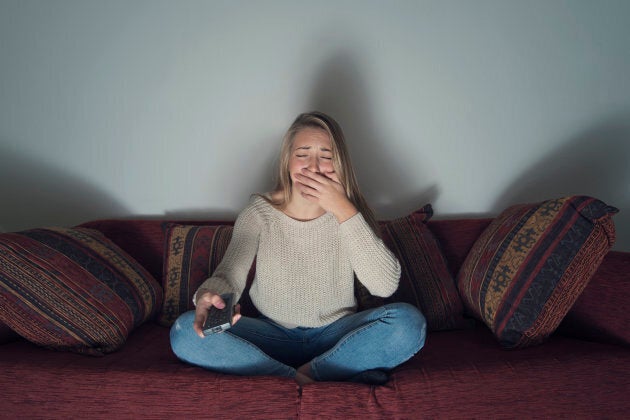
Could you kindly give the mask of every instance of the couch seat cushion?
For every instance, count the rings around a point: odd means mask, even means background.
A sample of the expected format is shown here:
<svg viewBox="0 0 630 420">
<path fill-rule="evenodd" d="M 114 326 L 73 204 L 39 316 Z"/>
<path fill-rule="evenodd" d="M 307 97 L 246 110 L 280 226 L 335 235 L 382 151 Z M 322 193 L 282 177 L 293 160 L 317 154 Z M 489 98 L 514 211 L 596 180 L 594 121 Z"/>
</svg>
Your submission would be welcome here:
<svg viewBox="0 0 630 420">
<path fill-rule="evenodd" d="M 211 417 L 229 418 L 233 416 L 264 419 L 295 418 L 297 414 L 298 388 L 294 380 L 288 378 L 266 377 L 242 377 L 218 374 L 180 362 L 170 350 L 169 329 L 153 323 L 146 323 L 133 332 L 121 350 L 101 358 L 90 358 L 70 353 L 53 352 L 37 347 L 26 341 L 0 345 L 0 388 L 2 392 L 2 418 L 75 418 L 79 414 L 86 418 L 188 418 Z"/>
<path fill-rule="evenodd" d="M 582 341 L 555 335 L 545 344 L 516 351 L 502 349 L 490 331 L 482 327 L 476 330 L 462 330 L 430 333 L 422 351 L 408 362 L 397 368 L 384 386 L 371 387 L 366 385 L 332 382 L 306 386 L 303 391 L 300 411 L 310 418 L 315 413 L 323 418 L 589 418 L 621 418 L 627 416 L 630 406 L 627 390 L 630 385 L 630 352 L 623 347 Z"/>
</svg>

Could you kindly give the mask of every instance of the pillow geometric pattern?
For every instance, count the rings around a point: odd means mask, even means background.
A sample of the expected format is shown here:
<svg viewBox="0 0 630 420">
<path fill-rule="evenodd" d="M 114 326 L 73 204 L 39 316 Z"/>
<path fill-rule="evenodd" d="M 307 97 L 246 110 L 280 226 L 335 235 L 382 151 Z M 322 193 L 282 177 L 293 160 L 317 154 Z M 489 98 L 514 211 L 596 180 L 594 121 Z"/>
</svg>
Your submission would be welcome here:
<svg viewBox="0 0 630 420">
<path fill-rule="evenodd" d="M 491 329 L 501 345 L 507 348 L 524 347 L 540 343 L 553 333 L 579 296 L 615 241 L 614 225 L 611 216 L 619 210 L 594 198 L 583 196 L 573 196 L 536 203 L 512 206 L 496 217 L 477 240 L 463 264 L 457 278 L 457 285 L 465 306 L 470 314 L 483 322 Z"/>
<path fill-rule="evenodd" d="M 157 321 L 162 325 L 171 326 L 180 314 L 195 308 L 191 299 L 198 288 L 214 271 L 219 264 L 226 251 L 232 236 L 233 227 L 229 225 L 201 226 L 168 223 L 164 225 L 165 237 L 165 245 L 163 274 L 164 304 Z"/>
<path fill-rule="evenodd" d="M 162 302 L 162 290 L 158 282 L 135 260 L 98 231 L 84 228 L 47 228 L 0 234 L 0 320 L 21 336 L 34 343 L 55 350 L 97 355 L 113 352 L 122 346 L 131 330 L 154 316 Z"/>
</svg>

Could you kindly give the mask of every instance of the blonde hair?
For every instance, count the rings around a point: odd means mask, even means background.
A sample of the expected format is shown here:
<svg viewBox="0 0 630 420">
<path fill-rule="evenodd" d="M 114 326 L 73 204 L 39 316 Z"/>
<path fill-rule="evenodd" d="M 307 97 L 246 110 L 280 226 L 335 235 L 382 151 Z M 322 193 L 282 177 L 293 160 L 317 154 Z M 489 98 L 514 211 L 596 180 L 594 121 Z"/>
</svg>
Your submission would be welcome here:
<svg viewBox="0 0 630 420">
<path fill-rule="evenodd" d="M 267 200 L 276 207 L 282 209 L 286 206 L 290 199 L 292 191 L 292 183 L 289 170 L 289 162 L 296 134 L 305 128 L 324 130 L 331 140 L 334 170 L 350 201 L 363 216 L 375 233 L 379 235 L 379 228 L 374 213 L 367 203 L 358 186 L 355 173 L 351 163 L 350 156 L 346 146 L 344 134 L 339 124 L 331 117 L 321 112 L 315 111 L 300 114 L 291 125 L 284 136 L 280 152 L 274 192 L 282 192 L 278 194 L 279 198 L 274 201 Z"/>
</svg>

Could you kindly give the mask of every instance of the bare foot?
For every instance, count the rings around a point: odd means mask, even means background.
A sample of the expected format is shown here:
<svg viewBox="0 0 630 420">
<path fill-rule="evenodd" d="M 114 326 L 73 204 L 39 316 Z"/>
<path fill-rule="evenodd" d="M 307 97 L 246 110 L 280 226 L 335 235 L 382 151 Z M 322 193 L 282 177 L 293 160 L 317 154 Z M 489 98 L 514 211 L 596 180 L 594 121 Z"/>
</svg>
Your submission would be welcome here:
<svg viewBox="0 0 630 420">
<path fill-rule="evenodd" d="M 299 372 L 296 372 L 296 374 L 294 378 L 300 387 L 302 387 L 305 385 L 315 382 L 313 379 Z"/>
<path fill-rule="evenodd" d="M 307 384 L 315 382 L 311 375 L 310 366 L 310 362 L 303 365 L 297 369 L 295 377 L 296 382 L 302 387 Z"/>
</svg>

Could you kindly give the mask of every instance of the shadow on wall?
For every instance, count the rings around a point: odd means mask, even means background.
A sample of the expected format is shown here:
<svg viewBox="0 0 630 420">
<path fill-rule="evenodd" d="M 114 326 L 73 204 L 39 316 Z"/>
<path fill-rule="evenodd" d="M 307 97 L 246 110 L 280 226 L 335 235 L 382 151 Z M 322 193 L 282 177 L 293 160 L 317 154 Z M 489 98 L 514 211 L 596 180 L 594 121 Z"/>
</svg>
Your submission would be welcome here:
<svg viewBox="0 0 630 420">
<path fill-rule="evenodd" d="M 388 135 L 380 131 L 378 125 L 373 122 L 377 120 L 370 106 L 369 85 L 363 80 L 356 61 L 351 53 L 340 51 L 325 61 L 313 86 L 309 105 L 311 110 L 318 110 L 333 116 L 341 125 L 347 137 L 347 143 L 362 192 L 376 213 L 377 218 L 393 218 L 403 216 L 427 203 L 435 202 L 440 192 L 436 184 L 422 191 L 409 189 L 409 175 L 398 161 L 394 153 L 387 143 Z"/>
<path fill-rule="evenodd" d="M 153 216 L 142 216 L 146 218 L 166 218 L 170 220 L 191 221 L 235 221 L 242 209 L 247 206 L 251 196 L 246 194 L 264 193 L 274 190 L 278 160 L 278 156 L 281 146 L 283 132 L 276 135 L 264 137 L 260 142 L 264 150 L 251 154 L 234 156 L 226 154 L 226 159 L 231 159 L 232 165 L 229 176 L 232 191 L 238 191 L 237 197 L 239 201 L 235 208 L 225 207 L 217 207 L 216 199 L 210 196 L 205 197 L 206 201 L 214 206 L 212 207 L 186 208 L 176 208 L 168 209 L 163 215 Z M 236 176 L 241 173 L 251 174 L 254 168 L 259 166 L 261 159 L 264 163 L 258 175 Z M 212 176 L 204 182 L 211 184 L 217 182 L 216 177 Z M 246 191 L 244 196 L 240 191 Z M 221 153 L 228 153 L 222 149 Z"/>
<path fill-rule="evenodd" d="M 497 199 L 492 211 L 497 214 L 510 205 L 518 203 L 535 202 L 547 199 L 571 195 L 587 195 L 595 197 L 621 210 L 613 219 L 616 225 L 617 239 L 614 249 L 630 252 L 630 116 L 626 116 L 590 130 L 570 141 L 515 179 L 514 183 Z"/>
<path fill-rule="evenodd" d="M 117 217 L 130 214 L 121 204 L 95 187 L 59 168 L 47 165 L 28 157 L 0 147 L 0 196 L 2 200 L 0 207 L 0 231 L 8 232 L 47 226 L 72 226 L 86 221 L 108 217 Z"/>
</svg>

